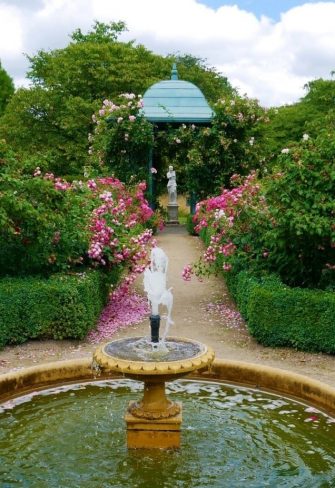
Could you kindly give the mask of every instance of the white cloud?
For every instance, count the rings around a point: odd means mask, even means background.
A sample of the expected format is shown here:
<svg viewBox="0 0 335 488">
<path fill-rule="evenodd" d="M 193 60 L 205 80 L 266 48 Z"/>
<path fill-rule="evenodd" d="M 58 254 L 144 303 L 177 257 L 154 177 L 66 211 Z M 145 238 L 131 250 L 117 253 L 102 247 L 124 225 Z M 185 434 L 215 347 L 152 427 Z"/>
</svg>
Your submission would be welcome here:
<svg viewBox="0 0 335 488">
<path fill-rule="evenodd" d="M 21 18 L 20 11 L 15 7 L 0 4 L 0 51 L 2 55 L 8 56 L 10 55 L 15 56 L 22 48 L 22 31 Z"/>
<path fill-rule="evenodd" d="M 27 69 L 20 52 L 34 53 L 39 49 L 49 49 L 65 46 L 69 40 L 68 35 L 79 26 L 85 32 L 95 21 L 125 20 L 130 31 L 122 36 L 124 40 L 135 39 L 157 53 L 166 54 L 177 51 L 207 58 L 210 65 L 216 66 L 231 82 L 249 95 L 258 98 L 266 105 L 275 105 L 295 101 L 304 94 L 303 87 L 306 82 L 317 77 L 327 77 L 334 68 L 335 36 L 334 22 L 335 16 L 335 5 L 334 1 L 309 3 L 283 13 L 279 21 L 275 22 L 265 17 L 258 18 L 252 13 L 233 6 L 223 6 L 216 10 L 203 5 L 200 0 L 73 0 L 26 0 L 23 23 L 21 9 L 9 6 L 0 0 L 0 58 L 11 75 L 22 79 L 22 68 Z"/>
</svg>

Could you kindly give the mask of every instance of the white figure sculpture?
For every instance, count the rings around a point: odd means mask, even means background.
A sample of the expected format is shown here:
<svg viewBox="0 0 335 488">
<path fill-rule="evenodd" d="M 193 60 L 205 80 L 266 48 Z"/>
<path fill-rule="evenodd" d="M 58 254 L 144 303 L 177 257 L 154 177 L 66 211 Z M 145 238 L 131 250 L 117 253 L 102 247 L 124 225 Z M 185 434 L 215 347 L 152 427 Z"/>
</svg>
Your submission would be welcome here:
<svg viewBox="0 0 335 488">
<path fill-rule="evenodd" d="M 164 251 L 158 247 L 154 247 L 151 252 L 151 260 L 150 267 L 146 268 L 144 272 L 144 289 L 147 294 L 151 307 L 151 311 L 152 315 L 159 315 L 159 304 L 166 306 L 167 310 L 166 324 L 162 339 L 164 340 L 168 333 L 170 326 L 174 323 L 172 320 L 171 315 L 173 303 L 173 296 L 171 292 L 172 288 L 166 289 L 167 278 L 168 258 Z"/>
<path fill-rule="evenodd" d="M 167 174 L 168 181 L 167 186 L 169 198 L 169 203 L 173 203 L 173 204 L 177 203 L 177 190 L 176 177 L 176 173 L 173 169 L 173 166 L 170 165 Z"/>
</svg>

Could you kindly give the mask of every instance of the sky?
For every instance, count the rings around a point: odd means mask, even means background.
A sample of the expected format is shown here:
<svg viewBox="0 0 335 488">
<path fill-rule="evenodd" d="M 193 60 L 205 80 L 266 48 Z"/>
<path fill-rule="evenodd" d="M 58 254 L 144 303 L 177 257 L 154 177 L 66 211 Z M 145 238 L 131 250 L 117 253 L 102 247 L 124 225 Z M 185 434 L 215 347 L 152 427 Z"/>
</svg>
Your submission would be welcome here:
<svg viewBox="0 0 335 488">
<path fill-rule="evenodd" d="M 2 65 L 14 80 L 16 86 L 29 86 L 25 75 L 29 67 L 29 62 L 23 54 L 34 55 L 41 49 L 47 50 L 66 47 L 70 40 L 69 36 L 77 27 L 86 33 L 96 20 L 106 22 L 122 20 L 126 22 L 129 31 L 121 35 L 121 41 L 134 40 L 156 53 L 164 55 L 175 53 L 190 54 L 207 59 L 208 64 L 214 67 L 227 78 L 241 93 L 257 99 L 265 106 L 277 106 L 297 101 L 306 93 L 304 87 L 307 82 L 319 78 L 330 78 L 331 71 L 335 70 L 335 0 L 316 1 L 284 0 L 0 0 L 0 58 Z"/>
</svg>

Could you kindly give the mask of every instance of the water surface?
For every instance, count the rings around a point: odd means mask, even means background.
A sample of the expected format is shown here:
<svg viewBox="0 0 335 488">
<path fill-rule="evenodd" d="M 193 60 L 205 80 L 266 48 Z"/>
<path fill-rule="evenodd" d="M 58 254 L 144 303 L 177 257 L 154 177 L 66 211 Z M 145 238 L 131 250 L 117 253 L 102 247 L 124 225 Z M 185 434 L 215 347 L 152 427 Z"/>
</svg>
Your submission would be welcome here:
<svg viewBox="0 0 335 488">
<path fill-rule="evenodd" d="M 168 384 L 168 392 L 172 398 L 183 402 L 182 446 L 180 450 L 127 450 L 123 414 L 128 401 L 141 397 L 143 384 L 129 380 L 113 380 L 59 387 L 21 397 L 0 406 L 0 488 L 22 487 L 41 488 L 197 488 L 266 488 L 323 488 L 335 486 L 335 423 L 331 418 L 308 406 L 255 390 L 217 383 L 181 380 Z"/>
</svg>

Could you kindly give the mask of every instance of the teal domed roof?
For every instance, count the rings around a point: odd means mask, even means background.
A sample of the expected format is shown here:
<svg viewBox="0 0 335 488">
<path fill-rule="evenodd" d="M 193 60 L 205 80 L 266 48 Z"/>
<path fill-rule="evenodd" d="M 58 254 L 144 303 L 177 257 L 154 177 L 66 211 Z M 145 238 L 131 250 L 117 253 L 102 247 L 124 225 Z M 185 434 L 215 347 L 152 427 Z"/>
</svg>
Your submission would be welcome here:
<svg viewBox="0 0 335 488">
<path fill-rule="evenodd" d="M 194 123 L 207 123 L 212 120 L 214 113 L 208 104 L 203 94 L 199 88 L 190 82 L 178 79 L 178 75 L 175 63 L 172 68 L 171 79 L 158 82 L 151 86 L 145 93 L 143 97 L 143 108 L 142 113 L 149 122 Z"/>
</svg>

